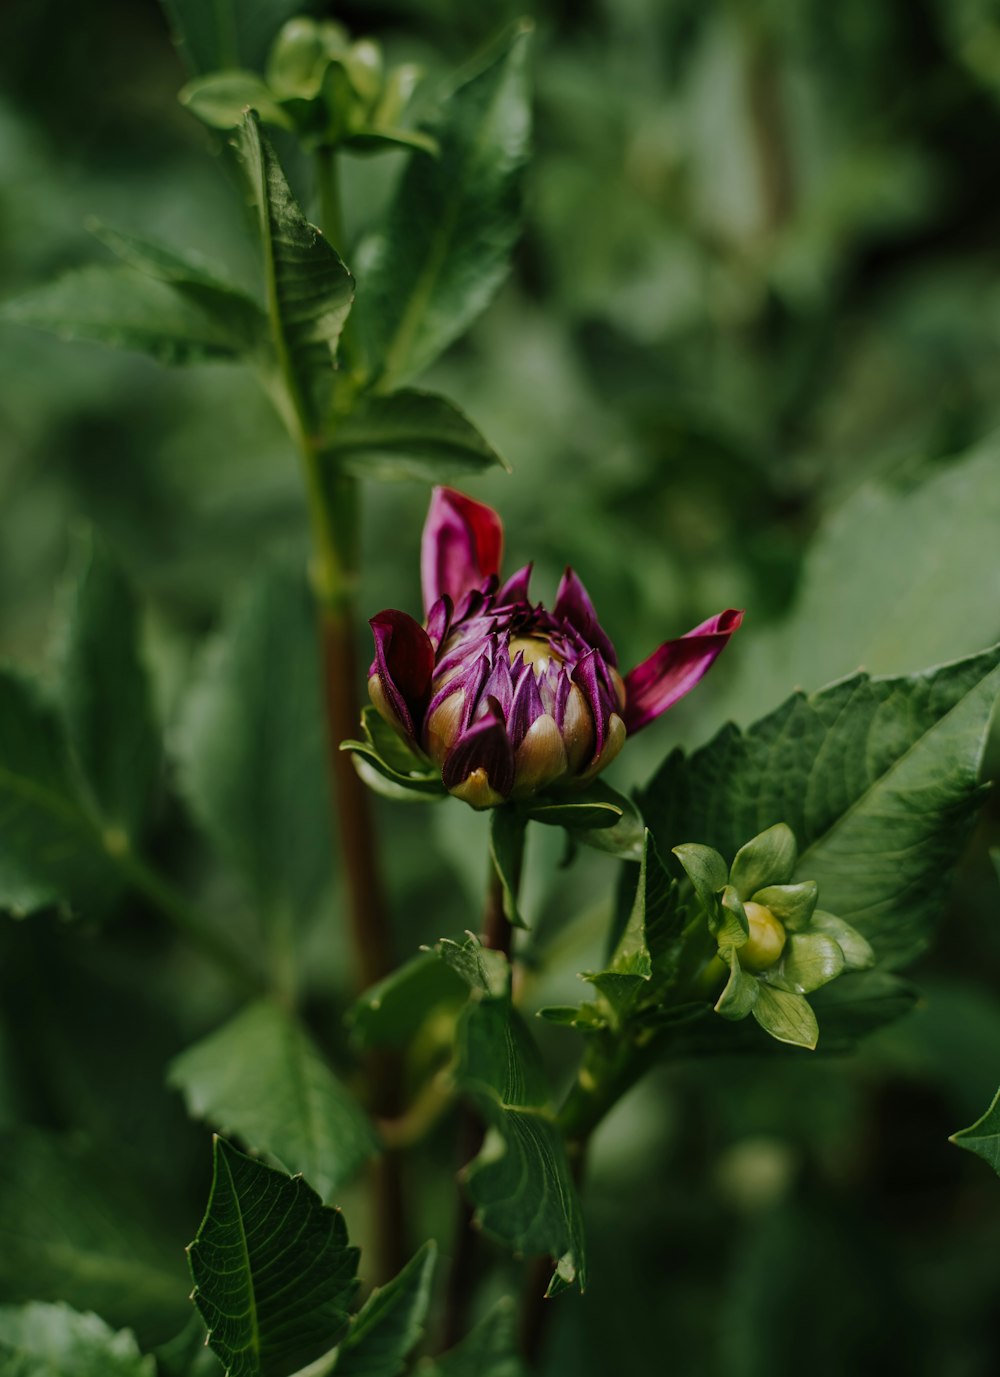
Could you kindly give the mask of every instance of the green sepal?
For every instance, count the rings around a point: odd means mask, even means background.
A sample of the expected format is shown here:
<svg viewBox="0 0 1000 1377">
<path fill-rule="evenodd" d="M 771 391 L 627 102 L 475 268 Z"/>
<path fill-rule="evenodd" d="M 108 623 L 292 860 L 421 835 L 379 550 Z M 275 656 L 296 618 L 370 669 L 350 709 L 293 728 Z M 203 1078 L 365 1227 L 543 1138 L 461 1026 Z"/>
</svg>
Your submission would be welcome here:
<svg viewBox="0 0 1000 1377">
<path fill-rule="evenodd" d="M 398 801 L 419 802 L 437 801 L 447 796 L 437 768 L 387 724 L 374 707 L 366 705 L 361 714 L 362 738 L 344 740 L 339 748 L 355 755 L 355 766 L 363 779 L 374 790 Z"/>
<path fill-rule="evenodd" d="M 815 1015 L 807 1000 L 799 994 L 757 981 L 758 993 L 752 1011 L 757 1022 L 769 1035 L 779 1041 L 812 1050 L 816 1047 L 819 1031 Z"/>
<path fill-rule="evenodd" d="M 1000 1089 L 988 1109 L 972 1126 L 952 1134 L 949 1141 L 958 1146 L 975 1153 L 992 1166 L 995 1171 L 1000 1175 Z"/>
<path fill-rule="evenodd" d="M 742 902 L 732 885 L 726 885 L 716 902 L 714 910 L 709 912 L 709 927 L 717 941 L 720 951 L 744 945 L 749 936 L 749 925 Z"/>
<path fill-rule="evenodd" d="M 224 130 L 236 129 L 242 123 L 244 112 L 248 107 L 256 110 L 262 122 L 288 130 L 294 129 L 293 121 L 275 98 L 267 84 L 256 73 L 235 69 L 213 72 L 197 77 L 185 84 L 178 94 L 178 101 L 209 127 Z"/>
<path fill-rule="evenodd" d="M 840 917 L 818 909 L 813 915 L 809 931 L 822 933 L 833 939 L 842 951 L 845 970 L 866 970 L 875 964 L 875 954 L 870 944 L 858 931 Z"/>
<path fill-rule="evenodd" d="M 834 938 L 821 932 L 810 931 L 803 933 L 794 933 L 789 936 L 779 967 L 781 978 L 799 994 L 810 993 L 834 979 L 845 970 L 844 952 Z"/>
<path fill-rule="evenodd" d="M 797 855 L 795 836 L 785 823 L 778 823 L 762 832 L 743 845 L 736 854 L 730 872 L 730 882 L 742 900 L 747 900 L 758 891 L 768 886 L 786 884 L 792 879 Z"/>
<path fill-rule="evenodd" d="M 717 907 L 719 894 L 727 885 L 729 876 L 726 864 L 722 856 L 711 847 L 695 843 L 686 843 L 671 849 L 684 869 L 700 901 L 708 913 L 712 914 Z"/>
<path fill-rule="evenodd" d="M 544 825 L 561 826 L 572 832 L 607 829 L 616 826 L 623 818 L 623 809 L 611 802 L 568 801 L 544 796 L 524 806 L 531 819 Z"/>
<path fill-rule="evenodd" d="M 738 1021 L 746 1017 L 754 1008 L 760 994 L 760 985 L 756 978 L 741 969 L 736 949 L 730 949 L 728 958 L 730 970 L 729 980 L 714 1006 L 715 1012 L 732 1021 Z"/>
<path fill-rule="evenodd" d="M 814 880 L 792 885 L 771 885 L 752 894 L 752 901 L 768 908 L 790 933 L 805 930 L 809 925 L 816 907 L 818 896 L 818 887 Z"/>
<path fill-rule="evenodd" d="M 575 813 L 573 822 L 561 821 L 573 837 L 594 849 L 600 850 L 624 860 L 641 861 L 643 853 L 645 828 L 641 813 L 632 799 L 616 790 L 601 779 L 596 779 L 581 791 L 571 794 L 546 796 L 544 807 L 549 804 L 563 808 L 588 808 L 590 813 Z M 552 813 L 545 819 L 539 816 L 539 808 L 537 804 L 531 814 L 540 821 L 553 821 Z M 608 821 L 609 809 L 617 810 L 618 818 L 609 825 Z"/>
</svg>

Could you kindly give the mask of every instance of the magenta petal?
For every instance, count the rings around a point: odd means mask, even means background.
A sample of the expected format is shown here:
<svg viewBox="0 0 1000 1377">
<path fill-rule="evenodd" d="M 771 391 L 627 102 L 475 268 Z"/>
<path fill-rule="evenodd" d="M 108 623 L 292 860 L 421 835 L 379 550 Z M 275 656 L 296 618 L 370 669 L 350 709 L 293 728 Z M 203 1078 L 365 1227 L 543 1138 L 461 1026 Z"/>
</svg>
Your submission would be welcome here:
<svg viewBox="0 0 1000 1377">
<path fill-rule="evenodd" d="M 521 660 L 510 712 L 508 714 L 508 732 L 512 745 L 515 750 L 519 747 L 531 725 L 543 714 L 544 709 L 534 673 L 530 665 L 524 665 Z"/>
<path fill-rule="evenodd" d="M 625 677 L 626 701 L 623 716 L 628 733 L 632 733 L 649 724 L 693 688 L 705 674 L 726 645 L 733 632 L 740 626 L 743 616 L 742 610 L 729 609 L 704 622 L 680 638 L 665 643 Z"/>
<path fill-rule="evenodd" d="M 436 653 L 447 636 L 454 610 L 451 599 L 446 595 L 442 595 L 429 610 L 427 617 L 427 632 Z"/>
<path fill-rule="evenodd" d="M 442 780 L 447 789 L 452 790 L 460 786 L 476 770 L 483 769 L 492 788 L 506 798 L 513 788 L 515 768 L 514 755 L 496 700 L 490 703 L 490 713 L 467 729 L 455 743 L 445 760 L 442 771 Z"/>
<path fill-rule="evenodd" d="M 617 657 L 612 643 L 600 625 L 595 609 L 582 582 L 571 567 L 567 566 L 559 586 L 553 611 L 555 616 L 566 620 L 579 632 L 587 644 L 599 649 L 607 663 L 613 666 L 617 665 Z"/>
<path fill-rule="evenodd" d="M 497 605 L 504 606 L 529 602 L 528 593 L 530 577 L 534 566 L 530 563 L 517 570 L 502 586 L 496 596 Z"/>
<path fill-rule="evenodd" d="M 375 643 L 375 661 L 370 672 L 378 675 L 384 694 L 397 718 L 409 734 L 415 737 L 430 694 L 431 680 L 434 664 L 434 649 L 426 631 L 407 613 L 387 609 L 370 620 Z"/>
<path fill-rule="evenodd" d="M 437 486 L 433 492 L 423 532 L 421 550 L 421 571 L 425 613 L 446 593 L 457 606 L 464 595 L 498 572 L 502 555 L 503 531 L 499 516 L 489 507 L 451 489 Z"/>
<path fill-rule="evenodd" d="M 602 752 L 607 733 L 610 716 L 610 710 L 600 687 L 600 675 L 597 660 L 598 654 L 597 650 L 592 650 L 578 662 L 572 672 L 572 682 L 581 689 L 591 710 L 595 727 L 595 748 L 593 758 L 597 757 Z"/>
</svg>

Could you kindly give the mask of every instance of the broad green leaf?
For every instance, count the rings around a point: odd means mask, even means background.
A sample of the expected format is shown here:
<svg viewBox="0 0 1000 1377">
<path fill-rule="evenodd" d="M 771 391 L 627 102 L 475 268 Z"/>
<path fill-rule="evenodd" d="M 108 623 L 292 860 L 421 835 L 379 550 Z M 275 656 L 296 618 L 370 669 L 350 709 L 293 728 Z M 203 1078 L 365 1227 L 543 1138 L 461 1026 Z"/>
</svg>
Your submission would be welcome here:
<svg viewBox="0 0 1000 1377">
<path fill-rule="evenodd" d="M 212 841 L 242 870 L 266 918 L 301 917 L 312 911 L 329 879 L 331 841 L 328 785 L 324 765 L 326 749 L 314 607 L 303 579 L 272 567 L 255 573 L 196 668 L 180 717 L 177 738 L 181 787 Z"/>
<path fill-rule="evenodd" d="M 358 773 L 372 789 L 397 801 L 412 802 L 436 802 L 448 795 L 441 781 L 440 770 L 403 740 L 372 706 L 366 706 L 361 713 L 361 738 L 340 742 L 340 749 L 352 753 Z"/>
<path fill-rule="evenodd" d="M 204 72 L 228 66 L 260 70 L 279 30 L 288 19 L 317 7 L 309 0 L 213 0 L 209 5 L 203 0 L 161 0 L 175 41 L 188 68 L 194 72 Z"/>
<path fill-rule="evenodd" d="M 336 1077 L 295 1017 L 268 999 L 252 1004 L 224 1026 L 175 1058 L 168 1071 L 168 1083 L 183 1093 L 190 1114 L 227 1134 L 238 1135 L 253 1152 L 266 1154 L 282 1168 L 303 1174 L 325 1201 L 330 1199 L 378 1148 L 375 1132 L 355 1099 Z"/>
<path fill-rule="evenodd" d="M 362 402 L 348 417 L 338 424 L 326 455 L 341 470 L 375 480 L 417 479 L 435 483 L 484 472 L 496 466 L 509 468 L 466 416 L 448 399 L 432 393 L 406 389 L 385 396 L 375 395 Z"/>
<path fill-rule="evenodd" d="M 396 1276 L 384 1286 L 376 1288 L 354 1320 L 347 1336 L 341 1344 L 334 1369 L 340 1377 L 398 1377 L 405 1367 L 407 1356 L 420 1340 L 430 1300 L 431 1286 L 436 1258 L 436 1246 L 432 1241 L 425 1244 Z"/>
<path fill-rule="evenodd" d="M 358 315 L 371 373 L 384 391 L 425 369 L 485 308 L 508 271 L 510 253 L 519 232 L 521 204 L 520 179 L 527 156 L 530 124 L 526 77 L 527 33 L 521 28 L 496 60 L 453 93 L 425 131 L 438 141 L 438 158 L 415 152 L 407 166 L 382 229 L 363 242 L 357 251 Z"/>
<path fill-rule="evenodd" d="M 151 1215 L 149 1198 L 136 1190 L 112 1155 L 98 1152 L 74 1140 L 25 1129 L 0 1134 L 0 1237 L 0 1290 L 7 1301 L 62 1301 L 81 1310 L 94 1310 L 113 1326 L 131 1326 L 143 1341 L 162 1339 L 180 1327 L 188 1308 L 182 1252 L 183 1236 L 167 1236 Z"/>
<path fill-rule="evenodd" d="M 458 1345 L 441 1356 L 423 1363 L 417 1369 L 418 1377 L 526 1377 L 526 1369 L 519 1355 L 517 1324 L 517 1306 L 512 1297 L 503 1297 L 492 1309 Z"/>
<path fill-rule="evenodd" d="M 1000 451 L 993 437 L 964 457 L 942 467 L 920 486 L 906 492 L 880 483 L 864 486 L 822 525 L 806 557 L 798 598 L 789 616 L 773 628 L 759 629 L 739 646 L 719 700 L 719 719 L 748 723 L 798 687 L 810 691 L 863 667 L 874 675 L 898 675 L 968 654 L 996 640 L 1000 629 L 1000 562 L 995 557 L 996 533 L 1000 526 Z"/>
<path fill-rule="evenodd" d="M 249 351 L 247 342 L 237 339 L 228 325 L 209 309 L 167 283 L 117 265 L 92 265 L 75 269 L 50 282 L 2 304 L 0 319 L 45 330 L 69 341 L 89 341 L 148 354 L 166 366 L 242 359 Z"/>
<path fill-rule="evenodd" d="M 737 851 L 730 872 L 730 882 L 742 900 L 747 901 L 759 890 L 768 885 L 785 884 L 790 880 L 794 871 L 796 855 L 796 844 L 794 835 L 785 823 L 778 823 L 747 842 Z"/>
<path fill-rule="evenodd" d="M 871 944 L 879 963 L 898 964 L 912 958 L 926 943 L 981 802 L 979 775 L 984 741 L 1000 685 L 1000 650 L 996 649 L 902 679 L 873 679 L 860 674 L 809 696 L 797 695 L 743 733 L 731 726 L 687 760 L 678 752 L 670 756 L 641 799 L 643 810 L 661 848 L 693 835 L 729 856 L 747 839 L 781 820 L 792 828 L 800 849 L 796 878 L 818 882 L 820 906 L 847 921 Z"/>
<path fill-rule="evenodd" d="M 819 1034 L 816 1018 L 808 1002 L 803 996 L 774 987 L 762 982 L 755 982 L 757 986 L 757 996 L 753 1003 L 751 1012 L 758 1023 L 770 1036 L 782 1042 L 812 1050 L 816 1046 Z"/>
<path fill-rule="evenodd" d="M 121 847 L 121 834 L 113 829 L 105 833 L 87 800 L 82 795 L 78 775 L 68 752 L 63 725 L 32 684 L 9 671 L 0 671 L 0 905 L 19 916 L 58 902 L 97 914 L 114 898 L 120 886 L 115 866 Z"/>
<path fill-rule="evenodd" d="M 156 1377 L 153 1357 L 143 1357 L 131 1332 L 126 1329 L 116 1332 L 95 1314 L 75 1311 L 66 1304 L 48 1304 L 35 1302 L 20 1306 L 0 1305 L 0 1356 L 3 1372 L 10 1377 Z"/>
<path fill-rule="evenodd" d="M 227 334 L 235 351 L 242 356 L 258 355 L 263 358 L 270 346 L 267 317 L 252 298 L 225 280 L 218 270 L 198 257 L 122 231 L 91 218 L 87 223 L 89 231 L 128 266 L 149 277 L 173 287 L 180 295 L 198 307 Z"/>
<path fill-rule="evenodd" d="M 160 765 L 160 741 L 153 715 L 150 684 L 140 651 L 140 628 L 138 610 L 128 583 L 104 546 L 94 537 L 86 545 L 82 566 L 71 593 L 60 659 L 61 697 L 68 738 L 102 822 L 102 829 L 119 833 L 122 847 L 134 842 L 146 820 Z"/>
<path fill-rule="evenodd" d="M 482 1149 L 463 1175 L 481 1227 L 519 1253 L 548 1255 L 557 1260 L 549 1287 L 550 1296 L 575 1283 L 585 1288 L 584 1240 L 581 1213 L 560 1133 L 551 1110 L 545 1077 L 536 1045 L 507 997 L 476 1000 L 467 1006 L 459 1026 L 457 1084 L 473 1101 L 488 1126 Z"/>
<path fill-rule="evenodd" d="M 517 897 L 523 860 L 526 824 L 524 816 L 515 808 L 507 806 L 493 809 L 490 816 L 489 845 L 490 857 L 495 875 L 501 887 L 503 910 L 506 920 L 514 926 L 523 928 L 527 926 L 520 912 Z"/>
<path fill-rule="evenodd" d="M 358 1250 L 350 1246 L 342 1214 L 326 1206 L 301 1176 L 292 1178 L 246 1156 L 218 1137 L 215 1141 L 213 1184 L 205 1216 L 188 1253 L 194 1288 L 193 1298 L 209 1329 L 209 1342 L 231 1377 L 288 1377 L 338 1343 L 350 1320 L 348 1308 L 355 1292 Z"/>
<path fill-rule="evenodd" d="M 292 195 L 273 149 L 261 133 L 256 114 L 246 113 L 235 141 L 257 209 L 267 288 L 268 309 L 280 372 L 295 415 L 296 426 L 305 426 L 308 438 L 322 432 L 331 391 L 338 341 L 353 299 L 354 282 L 338 254 L 316 227 L 307 222 Z"/>
<path fill-rule="evenodd" d="M 975 1153 L 982 1158 L 1000 1175 L 1000 1090 L 987 1110 L 972 1126 L 954 1133 L 950 1140 L 957 1145 Z"/>
<path fill-rule="evenodd" d="M 456 1010 L 468 997 L 468 985 L 434 952 L 422 952 L 365 992 L 348 1013 L 352 1033 L 362 1047 L 379 1046 L 406 1047 L 424 1024 L 437 1010 Z"/>
<path fill-rule="evenodd" d="M 287 113 L 275 99 L 265 81 L 255 73 L 236 69 L 210 72 L 189 81 L 178 94 L 179 101 L 198 118 L 211 127 L 227 130 L 238 128 L 248 107 L 255 109 L 263 122 L 289 130 L 293 129 L 293 122 Z"/>
</svg>

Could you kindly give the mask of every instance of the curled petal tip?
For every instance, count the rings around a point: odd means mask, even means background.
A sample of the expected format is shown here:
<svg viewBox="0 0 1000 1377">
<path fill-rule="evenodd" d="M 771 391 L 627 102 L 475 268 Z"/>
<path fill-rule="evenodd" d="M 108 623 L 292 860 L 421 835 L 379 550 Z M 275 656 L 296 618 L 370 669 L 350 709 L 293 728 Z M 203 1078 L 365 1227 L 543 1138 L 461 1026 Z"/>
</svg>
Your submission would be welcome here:
<svg viewBox="0 0 1000 1377">
<path fill-rule="evenodd" d="M 435 657 L 434 649 L 425 629 L 406 613 L 389 609 L 378 614 L 369 621 L 375 642 L 375 659 L 369 674 L 370 696 L 380 714 L 393 725 L 415 739 L 429 698 Z"/>
<path fill-rule="evenodd" d="M 448 594 L 453 604 L 458 604 L 464 595 L 481 585 L 488 577 L 498 575 L 502 555 L 503 529 L 499 516 L 492 508 L 452 489 L 437 486 L 433 492 L 423 532 L 421 548 L 421 568 L 425 613 L 429 613 L 439 598 Z"/>
<path fill-rule="evenodd" d="M 742 621 L 743 609 L 727 609 L 703 622 L 681 637 L 664 643 L 649 657 L 626 676 L 624 719 L 628 732 L 635 732 L 653 721 L 693 688 L 708 671 Z"/>
</svg>

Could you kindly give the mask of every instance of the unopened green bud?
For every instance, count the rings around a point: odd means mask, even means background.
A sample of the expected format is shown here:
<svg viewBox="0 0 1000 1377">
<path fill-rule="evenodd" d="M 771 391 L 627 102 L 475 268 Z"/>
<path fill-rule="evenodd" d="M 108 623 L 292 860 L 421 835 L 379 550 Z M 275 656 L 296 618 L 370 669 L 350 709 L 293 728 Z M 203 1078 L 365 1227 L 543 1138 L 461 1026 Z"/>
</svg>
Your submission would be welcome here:
<svg viewBox="0 0 1000 1377">
<path fill-rule="evenodd" d="M 756 973 L 769 969 L 780 959 L 785 946 L 786 936 L 784 927 L 766 906 L 748 900 L 743 906 L 749 928 L 749 938 L 739 949 L 739 961 L 744 970 Z"/>
</svg>

